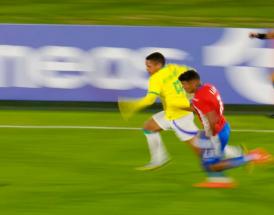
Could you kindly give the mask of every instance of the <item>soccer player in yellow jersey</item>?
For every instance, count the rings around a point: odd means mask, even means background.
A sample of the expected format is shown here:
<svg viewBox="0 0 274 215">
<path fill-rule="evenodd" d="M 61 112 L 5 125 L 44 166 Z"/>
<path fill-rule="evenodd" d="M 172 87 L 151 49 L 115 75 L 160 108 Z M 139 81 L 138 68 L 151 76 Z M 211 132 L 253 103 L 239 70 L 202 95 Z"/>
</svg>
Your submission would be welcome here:
<svg viewBox="0 0 274 215">
<path fill-rule="evenodd" d="M 195 149 L 196 136 L 198 129 L 194 122 L 194 117 L 193 113 L 182 109 L 182 107 L 189 107 L 190 105 L 186 93 L 183 89 L 178 78 L 183 73 L 190 69 L 189 67 L 175 64 L 165 64 L 165 58 L 160 52 L 155 52 L 146 57 L 146 68 L 150 75 L 149 81 L 149 85 L 146 96 L 140 99 L 125 101 L 119 101 L 119 105 L 120 111 L 124 118 L 129 118 L 136 112 L 144 108 L 153 104 L 159 96 L 164 110 L 155 114 L 145 123 L 143 128 L 148 144 L 151 157 L 151 162 L 139 169 L 142 170 L 148 170 L 157 168 L 162 166 L 169 161 L 169 157 L 161 138 L 160 133 L 161 131 L 170 129 L 174 130 L 179 139 L 188 143 Z"/>
</svg>

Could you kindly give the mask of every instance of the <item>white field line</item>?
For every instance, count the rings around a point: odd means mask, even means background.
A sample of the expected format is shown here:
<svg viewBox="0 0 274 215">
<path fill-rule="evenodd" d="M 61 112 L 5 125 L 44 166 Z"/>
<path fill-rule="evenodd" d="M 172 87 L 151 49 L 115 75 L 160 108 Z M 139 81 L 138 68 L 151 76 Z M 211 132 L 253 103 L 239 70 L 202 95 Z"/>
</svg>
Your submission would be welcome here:
<svg viewBox="0 0 274 215">
<path fill-rule="evenodd" d="M 0 128 L 8 128 L 27 129 L 88 129 L 107 130 L 141 130 L 141 128 L 135 127 L 123 127 L 105 126 L 81 126 L 53 125 L 0 125 Z M 237 132 L 258 133 L 274 133 L 274 130 L 270 130 L 252 129 L 232 129 L 233 132 Z"/>
</svg>

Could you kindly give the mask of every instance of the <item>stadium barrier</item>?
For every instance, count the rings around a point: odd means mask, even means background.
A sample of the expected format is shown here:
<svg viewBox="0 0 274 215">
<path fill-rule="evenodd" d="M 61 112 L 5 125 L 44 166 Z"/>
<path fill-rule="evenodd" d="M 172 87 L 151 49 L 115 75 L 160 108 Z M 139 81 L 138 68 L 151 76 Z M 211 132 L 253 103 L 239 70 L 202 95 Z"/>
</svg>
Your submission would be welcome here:
<svg viewBox="0 0 274 215">
<path fill-rule="evenodd" d="M 88 26 L 52 25 L 0 25 L 0 101 L 45 101 L 94 102 L 115 102 L 119 96 L 126 97 L 141 97 L 146 91 L 148 74 L 145 70 L 144 59 L 150 52 L 159 51 L 165 55 L 169 63 L 185 64 L 194 67 L 201 74 L 203 81 L 213 83 L 220 90 L 225 104 L 250 105 L 274 105 L 274 93 L 273 84 L 269 77 L 274 65 L 274 50 L 269 42 L 265 40 L 249 39 L 248 34 L 253 29 L 231 28 L 195 28 L 173 27 Z"/>
</svg>

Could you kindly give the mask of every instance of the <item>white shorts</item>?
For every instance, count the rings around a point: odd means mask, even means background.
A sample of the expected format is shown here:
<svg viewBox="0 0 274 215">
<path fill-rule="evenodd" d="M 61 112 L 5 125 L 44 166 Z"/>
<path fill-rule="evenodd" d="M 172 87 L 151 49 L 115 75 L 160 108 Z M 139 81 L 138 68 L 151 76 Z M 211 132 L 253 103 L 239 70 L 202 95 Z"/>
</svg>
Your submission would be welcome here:
<svg viewBox="0 0 274 215">
<path fill-rule="evenodd" d="M 173 130 L 181 141 L 185 141 L 189 140 L 195 136 L 196 136 L 198 132 L 198 128 L 195 124 L 194 121 L 194 117 L 193 113 L 191 113 L 187 115 L 177 119 L 173 120 L 167 120 L 165 117 L 165 115 L 164 110 L 153 115 L 152 117 L 157 124 L 164 130 Z"/>
</svg>

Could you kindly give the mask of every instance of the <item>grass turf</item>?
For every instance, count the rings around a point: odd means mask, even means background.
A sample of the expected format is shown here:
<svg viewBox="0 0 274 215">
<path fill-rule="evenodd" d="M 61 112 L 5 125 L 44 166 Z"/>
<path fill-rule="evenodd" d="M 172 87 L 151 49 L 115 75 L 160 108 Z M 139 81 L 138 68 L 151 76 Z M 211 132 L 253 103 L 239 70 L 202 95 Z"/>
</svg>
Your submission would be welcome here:
<svg viewBox="0 0 274 215">
<path fill-rule="evenodd" d="M 115 130 L 59 129 L 28 129 L 0 128 L 0 161 L 1 165 L 0 184 L 0 212 L 5 215 L 63 215 L 86 214 L 99 215 L 103 214 L 132 215 L 139 214 L 146 215 L 188 215 L 215 214 L 234 215 L 273 214 L 274 174 L 274 167 L 256 168 L 253 174 L 248 174 L 241 168 L 229 171 L 241 184 L 237 190 L 207 190 L 191 188 L 191 184 L 202 180 L 204 176 L 195 155 L 170 132 L 162 134 L 174 162 L 162 170 L 146 173 L 134 171 L 134 167 L 145 163 L 149 159 L 144 137 L 140 131 Z M 2 0 L 0 10 L 0 23 L 40 23 L 63 24 L 136 25 L 182 26 L 223 26 L 246 27 L 273 27 L 274 2 L 261 2 L 256 0 L 242 1 L 230 0 L 218 1 L 214 0 L 172 1 L 160 0 L 156 3 L 143 0 L 100 0 L 61 0 L 57 1 L 47 0 L 16 0 L 12 1 Z M 149 114 L 141 114 L 129 122 L 123 122 L 117 113 L 34 111 L 0 111 L 1 124 L 14 125 L 22 124 L 29 125 L 83 125 L 140 127 Z M 244 143 L 250 148 L 261 146 L 274 153 L 274 133 L 232 132 L 231 143 Z M 233 129 L 274 129 L 273 120 L 263 116 L 253 115 L 228 115 Z"/>
<path fill-rule="evenodd" d="M 30 129 L 0 128 L 0 160 L 1 166 L 0 189 L 0 208 L 1 214 L 10 215 L 39 215 L 106 214 L 110 215 L 137 214 L 147 215 L 204 214 L 260 214 L 273 214 L 274 188 L 274 170 L 273 166 L 263 167 L 257 167 L 253 173 L 249 174 L 242 168 L 229 171 L 230 175 L 236 178 L 240 184 L 239 188 L 232 190 L 213 190 L 193 188 L 191 184 L 203 180 L 204 175 L 200 169 L 198 161 L 189 148 L 178 140 L 172 132 L 167 132 L 162 135 L 173 160 L 171 164 L 160 170 L 152 172 L 135 172 L 134 167 L 144 164 L 148 161 L 148 153 L 145 141 L 141 131 L 131 130 L 99 130 L 77 129 Z M 131 122 L 123 122 L 117 112 L 84 112 L 62 111 L 2 111 L 0 113 L 1 125 L 67 125 L 116 126 L 141 127 L 143 121 L 149 117 L 151 113 L 144 113 L 137 115 Z M 274 133 L 232 132 L 231 144 L 245 143 L 249 148 L 264 147 L 274 154 Z M 273 119 L 258 115 L 227 115 L 233 129 L 261 129 L 274 130 Z"/>
<path fill-rule="evenodd" d="M 223 26 L 246 27 L 268 27 L 273 28 L 274 15 L 274 1 L 240 0 L 194 0 L 190 1 L 182 0 L 172 0 L 168 1 L 164 0 L 153 1 L 141 0 L 71 0 L 61 0 L 57 1 L 49 0 L 15 0 L 11 1 L 5 0 L 1 0 L 0 15 L 0 22 L 5 23 L 39 23 L 62 24 L 72 24 L 127 25 L 147 25 L 170 26 Z"/>
</svg>

